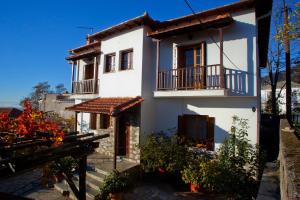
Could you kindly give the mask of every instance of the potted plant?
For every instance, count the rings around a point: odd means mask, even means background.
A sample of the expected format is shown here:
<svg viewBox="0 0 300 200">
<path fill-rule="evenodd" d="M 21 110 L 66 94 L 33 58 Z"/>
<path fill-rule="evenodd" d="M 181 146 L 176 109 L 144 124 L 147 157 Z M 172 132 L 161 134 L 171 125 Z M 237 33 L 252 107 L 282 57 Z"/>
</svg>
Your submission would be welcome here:
<svg viewBox="0 0 300 200">
<path fill-rule="evenodd" d="M 199 192 L 201 188 L 202 182 L 201 176 L 199 176 L 200 163 L 199 163 L 196 161 L 192 162 L 191 162 L 186 166 L 184 168 L 181 172 L 182 176 L 182 179 L 185 183 L 190 184 L 190 191 L 193 192 Z"/>
<path fill-rule="evenodd" d="M 122 200 L 123 198 L 123 192 L 127 191 L 128 190 L 130 186 L 130 182 L 127 174 L 122 174 L 115 170 L 105 179 L 104 183 L 100 188 L 100 199 L 105 200 Z"/>
</svg>

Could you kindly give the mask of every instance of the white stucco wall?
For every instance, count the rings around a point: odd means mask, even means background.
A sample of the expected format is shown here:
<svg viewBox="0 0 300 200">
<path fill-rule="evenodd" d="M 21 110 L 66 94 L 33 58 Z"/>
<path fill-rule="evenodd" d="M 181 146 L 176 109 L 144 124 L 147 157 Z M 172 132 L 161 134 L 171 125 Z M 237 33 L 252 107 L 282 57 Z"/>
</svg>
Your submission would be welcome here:
<svg viewBox="0 0 300 200">
<path fill-rule="evenodd" d="M 237 87 L 233 79 L 231 84 L 232 94 L 236 95 L 256 96 L 256 83 L 257 61 L 256 27 L 255 11 L 251 9 L 251 10 L 233 13 L 232 16 L 235 22 L 231 25 L 223 30 L 223 46 L 224 52 L 227 56 L 223 55 L 224 65 L 225 68 L 232 69 L 231 73 L 235 73 L 237 72 L 241 73 L 240 77 L 242 81 L 242 91 L 244 92 L 237 91 Z M 174 36 L 167 39 L 163 39 L 161 42 L 161 58 L 160 63 L 161 69 L 168 69 L 177 68 L 176 55 L 177 57 L 177 47 L 180 46 L 195 44 L 205 41 L 207 50 L 206 61 L 208 65 L 216 64 L 220 64 L 219 58 L 220 52 L 218 47 L 211 38 L 212 36 L 219 46 L 219 32 L 216 30 L 211 30 L 209 31 L 194 32 L 178 36 Z"/>
<path fill-rule="evenodd" d="M 138 27 L 136 28 L 118 35 L 113 35 L 112 37 L 106 38 L 101 41 L 101 54 L 99 70 L 100 86 L 100 97 L 130 97 L 141 96 L 141 88 L 142 70 L 143 64 L 142 60 L 143 56 L 143 40 L 144 32 L 142 27 Z M 120 52 L 127 49 L 133 49 L 133 69 L 127 70 L 119 70 L 120 62 Z M 111 53 L 116 53 L 116 63 L 115 72 L 104 73 L 104 63 L 105 61 L 104 56 Z"/>
<path fill-rule="evenodd" d="M 224 30 L 224 53 L 238 66 L 234 66 L 224 55 L 224 66 L 235 71 L 239 71 L 243 74 L 244 88 L 244 97 L 201 97 L 161 98 L 153 98 L 156 76 L 155 71 L 156 49 L 155 43 L 147 35 L 148 27 L 139 27 L 120 34 L 116 34 L 102 40 L 101 43 L 101 53 L 98 74 L 100 80 L 99 97 L 129 97 L 142 96 L 145 100 L 141 105 L 141 137 L 152 132 L 165 131 L 169 129 L 176 131 L 177 127 L 178 115 L 189 114 L 209 115 L 211 117 L 215 117 L 215 139 L 216 147 L 222 142 L 230 128 L 232 121 L 232 116 L 235 115 L 249 120 L 249 138 L 253 144 L 257 142 L 257 111 L 253 112 L 252 107 L 258 108 L 256 87 L 257 58 L 255 16 L 254 10 L 250 10 L 236 13 L 232 15 L 235 21 L 235 23 Z M 203 41 L 207 42 L 207 64 L 219 64 L 219 49 L 215 43 L 210 39 L 210 34 L 219 43 L 218 31 L 206 31 L 190 33 L 192 40 L 186 35 L 178 36 L 167 39 L 161 40 L 160 68 L 169 69 L 176 67 L 176 48 L 181 45 L 196 44 Z M 133 70 L 119 71 L 120 59 L 120 51 L 133 48 Z M 110 73 L 104 73 L 104 56 L 111 53 L 116 53 L 116 64 L 115 71 Z M 82 119 L 84 123 L 89 123 L 89 114 L 83 114 L 78 117 L 78 121 Z M 234 96 L 234 86 L 232 90 Z"/>
<path fill-rule="evenodd" d="M 176 131 L 178 124 L 178 116 L 185 114 L 192 114 L 207 115 L 215 118 L 215 124 L 214 133 L 216 148 L 220 145 L 228 134 L 229 131 L 232 124 L 232 117 L 236 115 L 241 118 L 248 119 L 250 128 L 248 129 L 249 138 L 254 145 L 257 141 L 257 109 L 254 113 L 251 108 L 253 107 L 257 108 L 257 103 L 256 98 L 242 97 L 227 97 L 221 98 L 189 98 L 169 99 L 171 98 L 157 99 L 156 103 L 155 132 L 163 131 L 172 134 L 175 129 Z"/>
</svg>

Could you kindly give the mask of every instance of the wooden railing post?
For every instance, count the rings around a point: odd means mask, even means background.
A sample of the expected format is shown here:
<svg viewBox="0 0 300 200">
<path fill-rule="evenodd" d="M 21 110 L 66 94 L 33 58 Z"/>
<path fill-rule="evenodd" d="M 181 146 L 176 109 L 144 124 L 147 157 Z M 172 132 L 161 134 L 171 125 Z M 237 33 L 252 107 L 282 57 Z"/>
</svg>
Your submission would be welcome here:
<svg viewBox="0 0 300 200">
<path fill-rule="evenodd" d="M 223 29 L 221 28 L 219 29 L 219 33 L 220 49 L 220 86 L 221 88 L 225 88 L 225 75 L 224 71 L 223 58 Z"/>
</svg>

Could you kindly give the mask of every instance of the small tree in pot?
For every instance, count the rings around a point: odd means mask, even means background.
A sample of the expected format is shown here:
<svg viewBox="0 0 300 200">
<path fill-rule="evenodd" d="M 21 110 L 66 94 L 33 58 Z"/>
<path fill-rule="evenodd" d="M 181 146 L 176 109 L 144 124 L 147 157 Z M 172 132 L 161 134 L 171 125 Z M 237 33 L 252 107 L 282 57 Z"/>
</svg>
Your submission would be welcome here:
<svg viewBox="0 0 300 200">
<path fill-rule="evenodd" d="M 130 188 L 130 182 L 129 178 L 127 174 L 122 174 L 115 170 L 105 179 L 104 183 L 100 188 L 100 194 L 99 199 L 102 200 L 121 200 L 123 199 L 123 195 L 122 193 L 126 191 Z"/>
</svg>

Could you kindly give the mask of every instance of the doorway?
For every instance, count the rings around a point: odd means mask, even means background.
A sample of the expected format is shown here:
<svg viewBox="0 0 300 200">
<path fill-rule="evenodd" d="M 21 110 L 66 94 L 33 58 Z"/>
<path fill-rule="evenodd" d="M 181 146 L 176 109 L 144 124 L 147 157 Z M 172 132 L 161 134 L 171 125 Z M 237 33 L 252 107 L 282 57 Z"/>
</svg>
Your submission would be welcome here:
<svg viewBox="0 0 300 200">
<path fill-rule="evenodd" d="M 178 48 L 178 82 L 178 88 L 181 89 L 197 89 L 204 88 L 205 80 L 205 49 L 204 42 L 200 44 L 187 46 L 183 46 Z"/>
<path fill-rule="evenodd" d="M 127 115 L 122 115 L 121 117 L 120 115 L 119 123 L 118 140 L 118 147 L 117 151 L 119 156 L 124 156 L 128 157 L 130 149 L 129 150 L 130 142 L 130 121 L 128 117 L 125 116 Z"/>
</svg>

